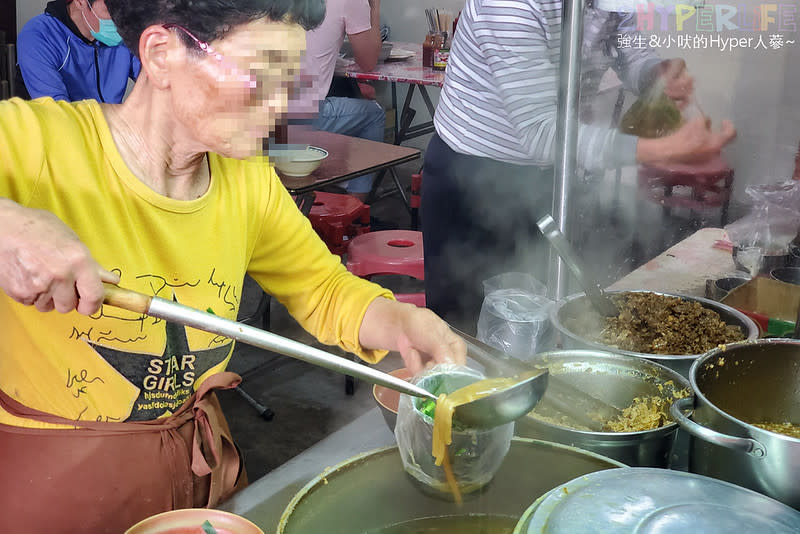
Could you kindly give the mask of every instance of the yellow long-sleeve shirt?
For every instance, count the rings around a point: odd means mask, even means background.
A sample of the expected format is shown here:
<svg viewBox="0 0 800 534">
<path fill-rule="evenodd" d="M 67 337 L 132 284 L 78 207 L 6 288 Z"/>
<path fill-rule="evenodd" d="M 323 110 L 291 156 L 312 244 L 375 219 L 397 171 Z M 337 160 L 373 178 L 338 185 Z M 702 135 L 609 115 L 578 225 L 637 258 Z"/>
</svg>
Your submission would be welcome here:
<svg viewBox="0 0 800 534">
<path fill-rule="evenodd" d="M 209 154 L 211 181 L 208 191 L 197 200 L 179 201 L 156 194 L 130 172 L 117 150 L 100 106 L 95 102 L 57 103 L 48 98 L 27 102 L 17 99 L 0 102 L 0 195 L 28 207 L 51 211 L 76 233 L 103 267 L 121 274 L 121 286 L 235 319 L 238 311 L 244 274 L 249 273 L 265 290 L 283 303 L 300 324 L 324 343 L 336 344 L 373 362 L 384 354 L 360 348 L 358 332 L 367 307 L 377 296 L 392 296 L 387 290 L 351 275 L 320 241 L 271 168 L 263 161 L 238 161 Z M 27 406 L 77 420 L 129 421 L 154 419 L 172 411 L 186 399 L 206 375 L 226 369 L 234 345 L 230 339 L 107 306 L 90 318 L 76 313 L 41 313 L 0 294 L 0 388 Z M 18 419 L 0 410 L 0 423 L 22 426 L 41 426 L 31 421 Z"/>
</svg>

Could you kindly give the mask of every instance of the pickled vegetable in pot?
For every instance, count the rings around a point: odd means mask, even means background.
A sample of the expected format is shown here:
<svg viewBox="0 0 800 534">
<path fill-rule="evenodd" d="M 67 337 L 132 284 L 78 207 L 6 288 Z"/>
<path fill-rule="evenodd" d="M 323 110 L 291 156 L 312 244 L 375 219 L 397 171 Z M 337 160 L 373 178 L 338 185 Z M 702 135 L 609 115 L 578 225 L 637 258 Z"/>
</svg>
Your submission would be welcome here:
<svg viewBox="0 0 800 534">
<path fill-rule="evenodd" d="M 698 302 L 677 297 L 648 292 L 624 292 L 610 296 L 619 311 L 619 316 L 602 317 L 589 306 L 574 317 L 564 319 L 564 325 L 572 332 L 584 332 L 587 339 L 608 346 L 630 351 L 649 354 L 680 355 L 701 354 L 719 345 L 742 340 L 746 338 L 740 327 L 725 323 L 717 312 L 704 306 Z"/>
<path fill-rule="evenodd" d="M 752 425 L 767 431 L 784 435 L 791 437 L 800 439 L 800 425 L 784 422 L 786 423 L 754 423 Z"/>
</svg>

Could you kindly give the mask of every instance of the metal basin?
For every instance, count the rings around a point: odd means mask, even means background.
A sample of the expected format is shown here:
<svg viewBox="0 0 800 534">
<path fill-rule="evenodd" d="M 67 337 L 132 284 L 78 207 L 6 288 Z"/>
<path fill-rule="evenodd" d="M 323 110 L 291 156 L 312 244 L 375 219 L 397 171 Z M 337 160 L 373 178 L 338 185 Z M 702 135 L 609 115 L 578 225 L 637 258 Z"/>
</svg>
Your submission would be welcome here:
<svg viewBox="0 0 800 534">
<path fill-rule="evenodd" d="M 674 390 L 689 389 L 689 382 L 676 371 L 645 359 L 603 351 L 581 350 L 563 350 L 536 355 L 531 364 L 548 368 L 551 375 L 620 410 L 632 404 L 634 398 L 652 396 L 664 397 L 672 394 Z M 675 421 L 656 429 L 636 432 L 595 432 L 578 430 L 555 422 L 536 418 L 536 412 L 547 413 L 548 398 L 547 390 L 536 409 L 525 417 L 517 421 L 516 432 L 519 436 L 557 442 L 582 448 L 617 460 L 631 466 L 654 467 L 668 467 L 678 428 Z"/>
<path fill-rule="evenodd" d="M 784 339 L 766 339 L 757 341 L 732 344 L 712 350 L 696 361 L 691 368 L 690 381 L 695 393 L 694 399 L 685 399 L 673 405 L 673 415 L 684 429 L 691 433 L 689 467 L 691 471 L 727 481 L 758 491 L 800 510 L 800 439 L 766 431 L 751 424 L 767 422 L 800 424 L 800 341 Z M 691 419 L 684 413 L 693 407 Z"/>
<path fill-rule="evenodd" d="M 592 308 L 584 293 L 580 293 L 567 297 L 556 303 L 551 312 L 551 321 L 561 336 L 563 348 L 583 348 L 603 350 L 626 355 L 649 359 L 676 371 L 685 377 L 689 377 L 689 370 L 692 364 L 702 354 L 682 355 L 670 355 L 652 354 L 629 351 L 606 345 L 591 340 L 580 333 L 570 330 L 564 322 L 582 316 Z M 730 325 L 739 326 L 747 339 L 756 339 L 759 334 L 758 326 L 749 317 L 729 306 L 706 298 L 669 293 L 657 292 L 648 292 L 662 295 L 676 297 L 698 302 L 703 306 L 718 313 L 723 321 Z M 625 293 L 630 291 L 608 291 L 607 294 Z"/>
<path fill-rule="evenodd" d="M 356 456 L 327 470 L 300 490 L 283 513 L 278 530 L 278 534 L 297 534 L 324 533 L 328 534 L 379 533 L 389 526 L 421 518 L 478 514 L 519 518 L 531 503 L 554 487 L 584 474 L 605 469 L 625 466 L 619 462 L 585 451 L 553 443 L 515 438 L 501 467 L 492 481 L 474 498 L 465 500 L 462 506 L 430 496 L 421 491 L 404 471 L 397 447 L 386 448 Z"/>
<path fill-rule="evenodd" d="M 771 270 L 770 273 L 771 278 L 783 282 L 796 285 L 800 285 L 800 267 L 783 267 Z"/>
</svg>

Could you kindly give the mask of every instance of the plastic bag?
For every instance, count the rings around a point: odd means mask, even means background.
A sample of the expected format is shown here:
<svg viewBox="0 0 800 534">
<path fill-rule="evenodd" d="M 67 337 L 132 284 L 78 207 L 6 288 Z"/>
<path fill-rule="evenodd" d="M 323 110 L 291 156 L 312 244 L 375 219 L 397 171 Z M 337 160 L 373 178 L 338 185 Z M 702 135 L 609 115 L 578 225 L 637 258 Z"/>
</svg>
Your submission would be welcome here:
<svg viewBox="0 0 800 534">
<path fill-rule="evenodd" d="M 751 208 L 748 214 L 725 227 L 729 238 L 735 247 L 740 249 L 749 248 L 761 249 L 763 255 L 770 256 L 787 254 L 789 245 L 798 234 L 800 226 L 800 188 L 795 180 L 781 183 L 753 185 L 747 187 L 746 192 L 750 199 Z"/>
<path fill-rule="evenodd" d="M 483 282 L 484 294 L 485 296 L 497 290 L 512 289 L 517 289 L 535 295 L 546 296 L 547 292 L 547 287 L 529 273 L 513 272 L 508 272 L 489 278 Z"/>
<path fill-rule="evenodd" d="M 521 360 L 531 359 L 550 327 L 549 315 L 553 302 L 545 297 L 546 287 L 532 276 L 524 273 L 507 273 L 494 277 L 484 282 L 485 297 L 480 312 L 477 330 L 478 339 L 507 353 Z"/>
<path fill-rule="evenodd" d="M 489 482 L 497 471 L 509 449 L 514 430 L 514 422 L 489 429 L 473 429 L 461 427 L 455 417 L 453 422 L 452 443 L 449 447 L 450 461 L 454 475 L 462 494 L 466 495 L 479 489 Z M 431 490 L 431 494 L 448 499 L 452 498 L 446 480 L 443 468 L 436 465 L 432 454 L 433 418 L 419 411 L 426 400 L 402 394 L 399 403 L 395 434 L 404 468 L 415 480 Z M 441 364 L 428 370 L 413 379 L 413 383 L 437 395 L 453 391 L 485 377 L 481 373 L 473 369 L 452 364 Z"/>
<path fill-rule="evenodd" d="M 673 100 L 660 91 L 649 91 L 637 99 L 623 116 L 620 122 L 620 130 L 624 133 L 645 138 L 659 138 L 674 132 L 680 127 L 683 121 L 681 112 Z"/>
</svg>

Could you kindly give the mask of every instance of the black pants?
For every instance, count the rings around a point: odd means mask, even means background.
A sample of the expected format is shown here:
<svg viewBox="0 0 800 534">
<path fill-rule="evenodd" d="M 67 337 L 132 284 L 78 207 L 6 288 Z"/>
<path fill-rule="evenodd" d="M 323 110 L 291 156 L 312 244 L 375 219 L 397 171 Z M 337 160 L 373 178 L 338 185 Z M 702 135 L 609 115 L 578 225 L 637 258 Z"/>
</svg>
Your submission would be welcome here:
<svg viewBox="0 0 800 534">
<path fill-rule="evenodd" d="M 483 298 L 483 281 L 497 274 L 508 272 L 528 272 L 546 284 L 549 254 L 549 246 L 534 223 L 553 208 L 553 168 L 522 166 L 456 153 L 434 133 L 425 154 L 421 204 L 425 260 L 425 281 L 427 306 L 456 326 L 474 334 Z"/>
</svg>

